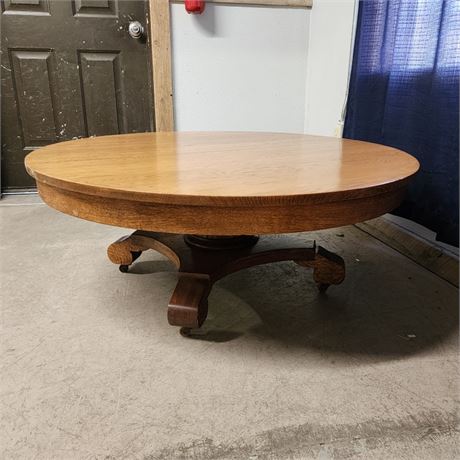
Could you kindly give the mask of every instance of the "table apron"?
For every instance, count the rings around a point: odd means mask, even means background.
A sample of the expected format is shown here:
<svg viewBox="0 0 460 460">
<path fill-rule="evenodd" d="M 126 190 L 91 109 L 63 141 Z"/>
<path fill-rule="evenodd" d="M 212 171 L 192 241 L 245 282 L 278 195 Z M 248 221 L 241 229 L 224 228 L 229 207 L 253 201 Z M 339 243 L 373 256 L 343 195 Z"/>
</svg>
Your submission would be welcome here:
<svg viewBox="0 0 460 460">
<path fill-rule="evenodd" d="M 401 203 L 405 192 L 405 185 L 383 193 L 371 196 L 338 201 L 297 205 L 260 206 L 261 207 L 171 205 L 110 198 L 70 191 L 37 181 L 39 194 L 48 205 L 64 213 L 87 220 L 110 225 L 140 230 L 189 234 L 224 235 L 254 235 L 299 232 L 330 228 L 353 224 L 377 217 L 394 209 Z"/>
</svg>

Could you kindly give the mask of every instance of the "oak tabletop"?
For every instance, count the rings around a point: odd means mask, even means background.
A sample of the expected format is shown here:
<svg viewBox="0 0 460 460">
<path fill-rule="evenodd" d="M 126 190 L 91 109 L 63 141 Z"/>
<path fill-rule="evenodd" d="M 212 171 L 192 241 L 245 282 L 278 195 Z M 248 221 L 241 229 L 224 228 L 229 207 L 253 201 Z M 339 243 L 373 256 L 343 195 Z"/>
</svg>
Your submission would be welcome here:
<svg viewBox="0 0 460 460">
<path fill-rule="evenodd" d="M 417 172 L 420 164 L 414 157 L 397 149 L 377 144 L 345 139 L 297 134 L 252 132 L 168 132 L 164 133 L 142 133 L 105 136 L 81 139 L 54 144 L 36 150 L 27 156 L 25 162 L 28 172 L 39 182 L 75 192 L 131 200 L 173 204 L 204 205 L 245 205 L 277 203 L 304 203 L 347 199 L 373 195 L 400 185 Z"/>
</svg>

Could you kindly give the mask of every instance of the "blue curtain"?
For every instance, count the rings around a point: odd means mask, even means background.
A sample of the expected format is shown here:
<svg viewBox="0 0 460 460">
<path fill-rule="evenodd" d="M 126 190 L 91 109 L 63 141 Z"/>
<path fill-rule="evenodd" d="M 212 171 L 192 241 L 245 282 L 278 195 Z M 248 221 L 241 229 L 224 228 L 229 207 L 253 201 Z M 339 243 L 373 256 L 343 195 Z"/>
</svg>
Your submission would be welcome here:
<svg viewBox="0 0 460 460">
<path fill-rule="evenodd" d="M 460 0 L 360 0 L 356 36 L 344 131 L 344 137 L 370 141 L 398 148 L 414 155 L 421 164 L 421 169 L 411 185 L 406 201 L 394 213 L 413 220 L 437 232 L 437 239 L 458 246 L 459 234 L 458 225 L 459 203 L 458 177 L 459 139 L 460 16 Z"/>
</svg>

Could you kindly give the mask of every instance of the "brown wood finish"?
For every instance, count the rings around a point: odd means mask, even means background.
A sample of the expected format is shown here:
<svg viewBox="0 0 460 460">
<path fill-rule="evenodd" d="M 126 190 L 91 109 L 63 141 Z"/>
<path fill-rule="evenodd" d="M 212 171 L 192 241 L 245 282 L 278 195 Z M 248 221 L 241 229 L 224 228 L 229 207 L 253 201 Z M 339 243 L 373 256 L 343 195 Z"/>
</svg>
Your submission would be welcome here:
<svg viewBox="0 0 460 460">
<path fill-rule="evenodd" d="M 314 280 L 317 284 L 320 291 L 324 292 L 331 284 L 340 284 L 345 279 L 345 267 L 344 260 L 339 256 L 319 246 L 318 249 L 313 260 L 303 260 L 296 262 L 300 265 L 305 267 L 314 269 Z"/>
<path fill-rule="evenodd" d="M 37 181 L 39 191 L 46 203 L 66 213 L 97 222 L 137 229 L 177 233 L 222 235 L 273 233 L 303 231 L 354 223 L 376 217 L 396 207 L 402 198 L 407 181 L 418 170 L 418 162 L 412 156 L 392 148 L 365 142 L 305 135 L 266 133 L 145 133 L 84 139 L 49 146 L 27 155 L 26 168 Z"/>
<path fill-rule="evenodd" d="M 332 284 L 340 284 L 346 275 L 343 258 L 313 244 L 293 242 L 289 237 L 284 235 L 273 238 L 262 238 L 253 245 L 237 249 L 224 249 L 216 250 L 214 245 L 207 249 L 188 244 L 182 235 L 136 231 L 131 236 L 123 237 L 108 247 L 109 260 L 120 266 L 121 271 L 127 271 L 130 264 L 145 250 L 152 249 L 159 251 L 175 264 L 179 272 L 178 282 L 168 305 L 168 320 L 171 325 L 193 328 L 200 327 L 206 318 L 208 307 L 207 299 L 213 285 L 216 281 L 229 274 L 256 265 L 285 261 L 294 261 L 305 267 L 313 269 L 313 277 L 320 290 L 324 291 Z"/>
<path fill-rule="evenodd" d="M 73 191 L 114 198 L 161 203 L 219 206 L 226 205 L 238 205 L 245 206 L 279 204 L 304 204 L 321 201 L 333 201 L 372 195 L 402 186 L 405 180 L 416 172 L 419 166 L 417 160 L 410 155 L 393 148 L 361 141 L 297 134 L 233 132 L 170 132 L 166 133 L 142 133 L 91 138 L 50 145 L 28 155 L 25 162 L 28 170 L 38 181 Z"/>
<path fill-rule="evenodd" d="M 149 0 L 149 18 L 150 40 L 152 60 L 152 76 L 154 91 L 154 107 L 156 126 L 156 131 L 174 131 L 174 125 L 173 100 L 172 75 L 171 52 L 170 12 L 168 0 Z"/>
<path fill-rule="evenodd" d="M 292 134 L 261 133 L 178 133 L 167 132 L 105 137 L 75 141 L 46 147 L 29 155 L 26 160 L 27 171 L 36 179 L 40 195 L 47 204 L 70 215 L 97 222 L 137 229 L 131 236 L 120 239 L 108 248 L 108 257 L 124 271 L 147 249 L 154 249 L 174 262 L 179 272 L 179 278 L 168 307 L 169 324 L 191 328 L 201 326 L 208 312 L 208 296 L 214 282 L 227 274 L 255 265 L 289 260 L 314 270 L 313 278 L 322 292 L 331 284 L 341 284 L 345 275 L 344 262 L 340 257 L 314 245 L 294 245 L 288 236 L 256 239 L 256 235 L 306 231 L 351 224 L 379 216 L 400 204 L 408 180 L 418 170 L 418 162 L 408 154 L 389 147 L 357 141 Z"/>
<path fill-rule="evenodd" d="M 62 212 L 87 220 L 127 228 L 151 231 L 166 231 L 170 233 L 218 235 L 258 234 L 288 233 L 330 228 L 351 224 L 381 215 L 397 207 L 401 201 L 404 193 L 404 187 L 376 196 L 343 201 L 318 203 L 313 206 L 299 205 L 287 205 L 252 207 L 240 207 L 222 206 L 218 207 L 175 205 L 137 202 L 130 200 L 111 199 L 68 191 L 38 182 L 38 191 L 45 202 L 50 206 Z"/>
</svg>

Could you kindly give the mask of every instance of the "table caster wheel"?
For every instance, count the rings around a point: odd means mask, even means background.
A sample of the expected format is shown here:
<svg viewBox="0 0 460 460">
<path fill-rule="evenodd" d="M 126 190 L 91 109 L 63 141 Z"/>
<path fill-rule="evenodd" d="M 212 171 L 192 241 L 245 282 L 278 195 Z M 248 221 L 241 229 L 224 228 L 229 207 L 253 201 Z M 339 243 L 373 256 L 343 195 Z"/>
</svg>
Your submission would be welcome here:
<svg viewBox="0 0 460 460">
<path fill-rule="evenodd" d="M 323 283 L 318 283 L 317 286 L 320 293 L 325 293 L 329 287 L 330 285 L 331 284 Z"/>
<path fill-rule="evenodd" d="M 122 273 L 127 273 L 129 270 L 129 265 L 121 265 L 120 264 L 119 269 Z"/>
<path fill-rule="evenodd" d="M 208 334 L 207 330 L 198 328 L 181 327 L 180 330 L 180 335 L 187 338 L 198 338 L 206 336 Z"/>
<path fill-rule="evenodd" d="M 181 327 L 180 330 L 180 335 L 184 337 L 190 337 L 192 329 L 193 328 L 185 327 Z"/>
</svg>

